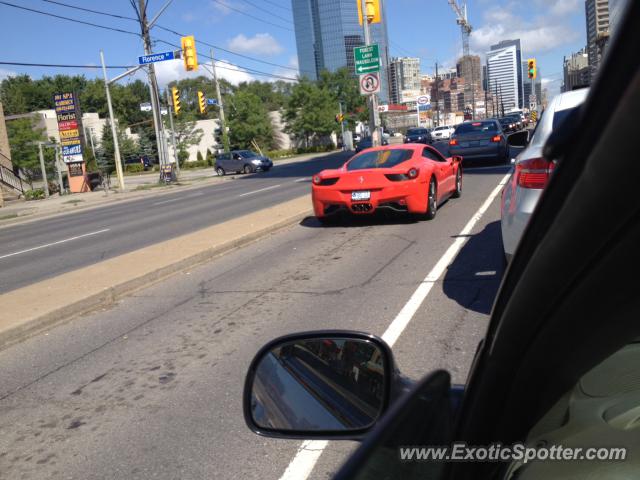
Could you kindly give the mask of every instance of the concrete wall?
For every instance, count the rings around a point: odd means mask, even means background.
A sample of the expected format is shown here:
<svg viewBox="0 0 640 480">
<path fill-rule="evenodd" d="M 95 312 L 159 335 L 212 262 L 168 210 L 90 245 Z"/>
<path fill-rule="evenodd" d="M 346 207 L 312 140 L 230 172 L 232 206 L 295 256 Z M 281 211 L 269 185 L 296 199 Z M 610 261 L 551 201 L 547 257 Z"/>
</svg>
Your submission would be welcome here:
<svg viewBox="0 0 640 480">
<path fill-rule="evenodd" d="M 5 167 L 11 169 L 13 168 L 11 160 L 11 155 L 9 142 L 7 133 L 5 120 L 2 103 L 0 103 L 0 165 Z"/>
<path fill-rule="evenodd" d="M 203 159 L 206 159 L 207 148 L 214 154 L 223 146 L 215 142 L 215 130 L 219 127 L 220 123 L 218 119 L 208 119 L 206 120 L 199 120 L 195 122 L 195 129 L 201 129 L 203 133 L 201 140 L 199 144 L 190 146 L 187 150 L 189 157 L 187 161 L 191 162 L 196 161 L 198 152 L 202 154 Z M 169 157 L 172 162 L 175 157 L 171 141 L 171 132 L 166 129 L 167 137 L 167 143 L 169 147 Z"/>
</svg>

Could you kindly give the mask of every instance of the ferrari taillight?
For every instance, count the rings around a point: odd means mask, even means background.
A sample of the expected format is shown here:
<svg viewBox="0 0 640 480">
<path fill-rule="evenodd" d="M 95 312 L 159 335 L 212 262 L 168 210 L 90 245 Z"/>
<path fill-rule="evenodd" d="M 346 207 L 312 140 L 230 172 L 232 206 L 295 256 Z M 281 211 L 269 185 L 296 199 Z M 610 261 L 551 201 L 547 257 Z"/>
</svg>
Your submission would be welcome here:
<svg viewBox="0 0 640 480">
<path fill-rule="evenodd" d="M 515 171 L 518 186 L 531 189 L 543 189 L 547 184 L 554 167 L 554 163 L 542 158 L 534 158 L 521 161 L 516 164 Z"/>
<path fill-rule="evenodd" d="M 320 185 L 322 181 L 321 177 L 319 175 L 315 175 L 314 177 L 313 175 L 313 183 L 316 185 Z"/>
<path fill-rule="evenodd" d="M 454 138 L 449 141 L 449 145 L 451 146 L 455 146 L 459 144 L 458 143 L 457 139 Z"/>
<path fill-rule="evenodd" d="M 407 173 L 407 175 L 409 178 L 410 179 L 414 179 L 418 177 L 419 171 L 419 170 L 415 168 L 411 168 Z"/>
</svg>

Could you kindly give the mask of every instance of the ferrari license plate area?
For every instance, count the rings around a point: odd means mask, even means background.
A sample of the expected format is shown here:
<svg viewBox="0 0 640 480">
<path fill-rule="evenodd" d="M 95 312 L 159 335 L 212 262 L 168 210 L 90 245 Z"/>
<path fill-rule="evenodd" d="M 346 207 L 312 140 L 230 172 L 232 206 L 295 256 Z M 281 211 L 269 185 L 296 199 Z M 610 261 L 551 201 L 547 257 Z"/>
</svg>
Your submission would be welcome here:
<svg viewBox="0 0 640 480">
<path fill-rule="evenodd" d="M 371 195 L 370 191 L 366 190 L 362 190 L 364 191 L 353 191 L 351 195 L 352 202 L 353 201 L 365 201 L 370 200 L 371 196 Z"/>
</svg>

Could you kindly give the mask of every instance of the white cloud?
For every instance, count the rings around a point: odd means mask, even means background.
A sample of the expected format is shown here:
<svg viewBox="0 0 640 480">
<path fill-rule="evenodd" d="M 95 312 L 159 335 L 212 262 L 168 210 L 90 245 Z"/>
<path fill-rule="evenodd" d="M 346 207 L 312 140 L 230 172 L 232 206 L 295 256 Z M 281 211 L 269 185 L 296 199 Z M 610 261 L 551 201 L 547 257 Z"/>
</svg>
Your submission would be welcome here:
<svg viewBox="0 0 640 480">
<path fill-rule="evenodd" d="M 0 69 L 0 81 L 1 81 L 9 77 L 13 77 L 17 75 L 17 73 L 16 72 L 1 68 Z"/>
<path fill-rule="evenodd" d="M 217 13 L 225 15 L 231 14 L 235 10 L 232 9 L 243 9 L 243 5 L 238 4 L 231 0 L 211 0 L 210 5 Z"/>
<path fill-rule="evenodd" d="M 171 82 L 187 78 L 195 78 L 200 76 L 211 77 L 211 73 L 204 67 L 210 68 L 210 62 L 204 66 L 200 65 L 199 71 L 191 72 L 185 71 L 182 60 L 172 60 L 170 61 L 160 62 L 156 63 L 156 75 L 159 86 L 163 88 Z M 223 61 L 216 61 L 216 69 L 218 77 L 226 80 L 235 85 L 241 82 L 248 82 L 254 80 L 253 76 L 249 72 L 234 64 Z"/>
<path fill-rule="evenodd" d="M 277 75 L 281 77 L 287 77 L 285 78 L 281 78 L 269 77 L 267 81 L 276 81 L 281 80 L 292 83 L 296 81 L 295 79 L 299 76 L 299 70 L 298 60 L 297 56 L 291 56 L 287 64 L 287 68 L 281 68 L 275 69 L 272 73 L 273 75 Z M 293 67 L 297 70 L 292 70 Z"/>
<path fill-rule="evenodd" d="M 538 6 L 547 11 L 553 16 L 564 15 L 581 11 L 584 7 L 584 3 L 579 0 L 536 0 L 535 2 Z"/>
<path fill-rule="evenodd" d="M 473 50 L 483 53 L 489 50 L 490 46 L 506 39 L 520 39 L 523 51 L 528 55 L 542 52 L 554 49 L 562 45 L 572 42 L 578 38 L 579 34 L 566 25 L 563 18 L 559 16 L 561 11 L 565 15 L 574 8 L 575 0 L 552 2 L 548 0 L 537 0 L 541 4 L 548 4 L 546 9 L 542 9 L 547 15 L 528 17 L 526 20 L 512 12 L 519 5 L 513 4 L 509 6 L 499 7 L 487 10 L 484 15 L 484 24 L 473 31 L 470 41 Z"/>
<path fill-rule="evenodd" d="M 277 40 L 268 33 L 259 33 L 252 37 L 247 37 L 243 34 L 240 34 L 227 42 L 229 49 L 240 52 L 261 55 L 276 55 L 280 53 L 284 50 Z"/>
</svg>

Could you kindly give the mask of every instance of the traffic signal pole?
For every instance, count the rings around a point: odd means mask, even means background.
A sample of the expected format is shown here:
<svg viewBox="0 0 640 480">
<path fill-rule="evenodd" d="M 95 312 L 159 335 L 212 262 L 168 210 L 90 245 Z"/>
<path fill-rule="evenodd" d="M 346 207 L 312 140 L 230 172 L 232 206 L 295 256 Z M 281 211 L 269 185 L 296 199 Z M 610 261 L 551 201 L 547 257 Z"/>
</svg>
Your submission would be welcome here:
<svg viewBox="0 0 640 480">
<path fill-rule="evenodd" d="M 379 124 L 378 99 L 374 93 L 369 96 L 370 119 L 372 142 L 372 146 L 380 146 L 381 142 L 380 134 L 378 126 Z M 359 0 L 361 3 L 363 22 L 362 20 L 365 46 L 369 46 L 371 43 L 369 25 L 369 19 L 367 13 L 367 0 Z"/>
<path fill-rule="evenodd" d="M 172 103 L 170 99 L 168 87 L 165 91 L 169 118 L 171 131 L 171 139 L 174 156 L 174 159 L 176 167 L 176 171 L 179 176 L 180 168 L 177 155 L 177 151 L 175 133 L 173 117 L 173 108 Z"/>
<path fill-rule="evenodd" d="M 123 174 L 123 170 L 119 148 L 119 144 L 115 122 L 111 98 L 109 86 L 110 81 L 108 81 L 103 51 L 101 49 L 100 54 L 104 78 L 109 116 L 109 121 L 111 128 L 114 147 L 114 162 L 120 190 L 121 193 L 125 190 L 125 186 Z"/>
</svg>

